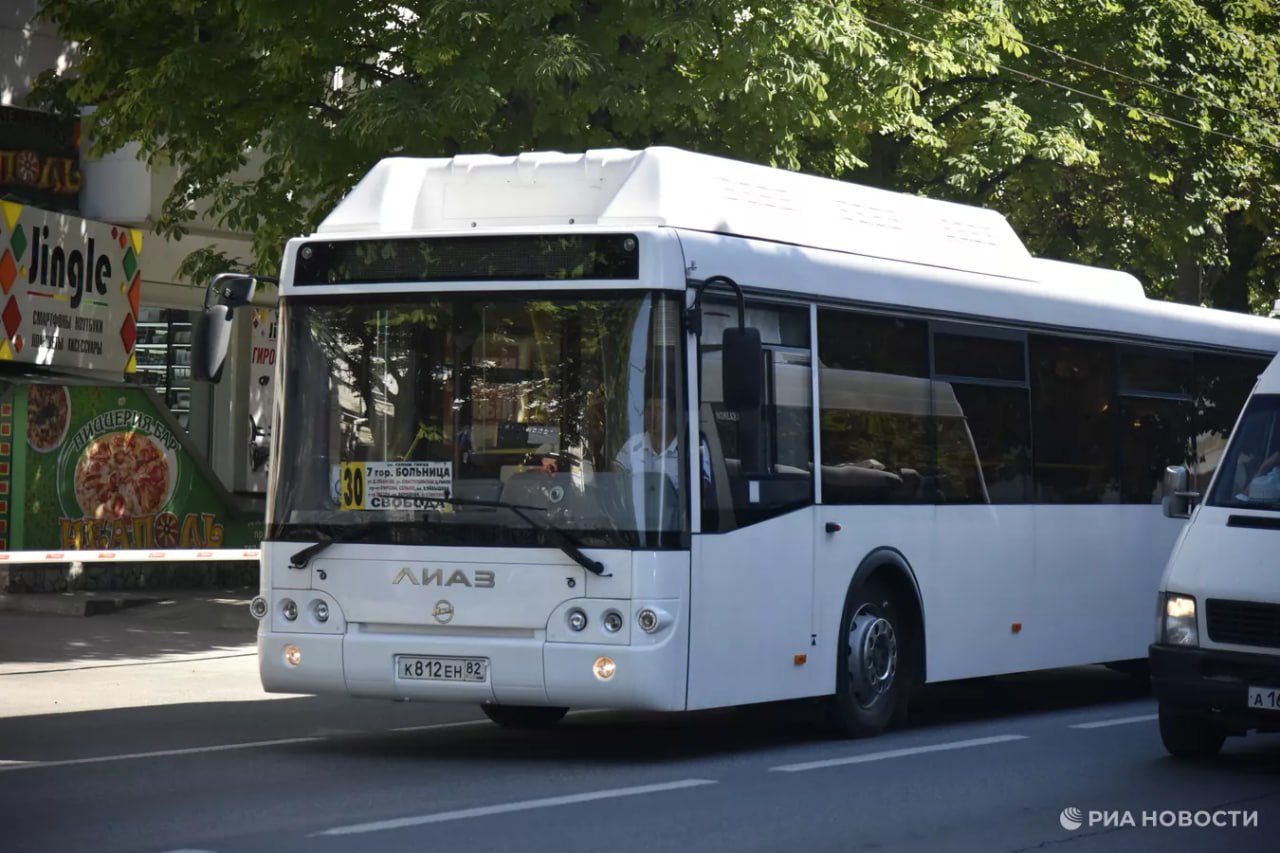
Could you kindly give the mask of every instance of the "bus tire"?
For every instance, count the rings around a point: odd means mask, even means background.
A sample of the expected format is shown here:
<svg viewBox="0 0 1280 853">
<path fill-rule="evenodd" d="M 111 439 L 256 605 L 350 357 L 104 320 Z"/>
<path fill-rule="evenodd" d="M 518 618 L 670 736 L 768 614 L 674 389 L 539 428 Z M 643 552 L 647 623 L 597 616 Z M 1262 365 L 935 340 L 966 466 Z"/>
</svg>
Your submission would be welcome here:
<svg viewBox="0 0 1280 853">
<path fill-rule="evenodd" d="M 836 692 L 829 702 L 831 721 L 838 735 L 846 737 L 869 737 L 881 734 L 892 722 L 900 722 L 905 716 L 907 699 L 910 691 L 910 667 L 905 664 L 915 643 L 903 633 L 910 629 L 888 585 L 877 577 L 850 588 L 842 616 L 837 657 Z"/>
<path fill-rule="evenodd" d="M 1176 758 L 1193 759 L 1205 759 L 1214 757 L 1220 752 L 1225 740 L 1225 733 L 1208 720 L 1180 713 L 1177 710 L 1161 703 L 1158 707 L 1159 729 L 1162 742 L 1167 752 Z"/>
<path fill-rule="evenodd" d="M 484 704 L 481 707 L 486 716 L 495 723 L 506 728 L 523 729 L 543 729 L 552 727 L 564 717 L 569 709 L 556 707 Z"/>
</svg>

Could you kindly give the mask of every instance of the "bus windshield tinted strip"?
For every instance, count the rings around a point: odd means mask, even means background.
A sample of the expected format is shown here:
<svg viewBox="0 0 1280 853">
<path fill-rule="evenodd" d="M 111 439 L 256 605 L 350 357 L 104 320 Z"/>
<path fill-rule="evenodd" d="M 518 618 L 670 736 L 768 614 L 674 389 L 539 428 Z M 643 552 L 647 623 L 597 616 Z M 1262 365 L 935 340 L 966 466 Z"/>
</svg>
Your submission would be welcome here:
<svg viewBox="0 0 1280 853">
<path fill-rule="evenodd" d="M 505 281 L 635 280 L 639 279 L 639 254 L 637 237 L 627 234 L 583 234 L 575 235 L 530 235 L 384 239 L 308 242 L 299 248 L 294 283 L 300 286 L 355 284 Z"/>
</svg>

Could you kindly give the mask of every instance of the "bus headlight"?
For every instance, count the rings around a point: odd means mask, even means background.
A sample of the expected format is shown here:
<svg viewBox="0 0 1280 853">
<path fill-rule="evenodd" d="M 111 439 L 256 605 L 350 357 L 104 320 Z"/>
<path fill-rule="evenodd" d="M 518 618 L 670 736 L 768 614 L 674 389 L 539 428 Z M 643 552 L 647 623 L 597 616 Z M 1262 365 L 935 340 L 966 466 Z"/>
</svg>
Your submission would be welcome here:
<svg viewBox="0 0 1280 853">
<path fill-rule="evenodd" d="M 261 596 L 257 596 L 250 602 L 250 607 L 251 615 L 256 619 L 260 620 L 266 616 L 268 611 L 268 604 L 265 598 Z"/>
<path fill-rule="evenodd" d="M 617 610 L 610 610 L 605 612 L 602 618 L 602 625 L 605 631 L 612 634 L 620 631 L 623 626 L 623 617 Z"/>
<path fill-rule="evenodd" d="M 645 608 L 638 612 L 636 617 L 637 623 L 644 632 L 648 633 L 652 633 L 660 627 L 660 620 L 658 615 L 653 609 Z"/>
<path fill-rule="evenodd" d="M 1172 645 L 1198 647 L 1198 630 L 1196 616 L 1196 602 L 1193 597 L 1174 593 L 1165 593 L 1161 617 L 1162 642 Z"/>
<path fill-rule="evenodd" d="M 610 658 L 606 656 L 601 656 L 596 659 L 593 665 L 593 671 L 596 677 L 602 681 L 607 680 L 613 677 L 616 671 L 616 663 Z"/>
<path fill-rule="evenodd" d="M 584 630 L 589 622 L 586 613 L 582 610 L 578 608 L 574 608 L 567 613 L 567 621 L 570 628 L 576 632 L 580 632 Z"/>
<path fill-rule="evenodd" d="M 316 620 L 321 623 L 327 622 L 329 615 L 329 608 L 327 602 L 320 600 L 314 602 L 313 612 Z"/>
<path fill-rule="evenodd" d="M 285 619 L 291 622 L 296 620 L 298 616 L 298 608 L 296 603 L 290 599 L 285 599 L 282 603 L 282 612 Z"/>
<path fill-rule="evenodd" d="M 298 667 L 301 662 L 301 652 L 298 646 L 290 644 L 284 647 L 284 657 L 287 664 L 291 667 Z"/>
</svg>

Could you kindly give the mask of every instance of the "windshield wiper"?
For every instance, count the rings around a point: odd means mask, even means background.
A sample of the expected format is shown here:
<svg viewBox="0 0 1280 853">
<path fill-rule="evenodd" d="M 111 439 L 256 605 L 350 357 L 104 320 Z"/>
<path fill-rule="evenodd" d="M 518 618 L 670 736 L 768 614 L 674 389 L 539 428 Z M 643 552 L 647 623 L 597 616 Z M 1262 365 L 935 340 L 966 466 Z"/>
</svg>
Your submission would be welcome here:
<svg viewBox="0 0 1280 853">
<path fill-rule="evenodd" d="M 333 544 L 358 542 L 376 532 L 409 527 L 419 527 L 427 523 L 426 515 L 419 519 L 395 521 L 380 521 L 365 523 L 359 523 L 344 527 L 338 532 L 321 541 L 306 547 L 290 557 L 290 568 L 297 569 L 305 568 L 310 559 Z"/>
<path fill-rule="evenodd" d="M 439 498 L 441 502 L 456 506 L 483 507 L 509 509 L 533 528 L 551 532 L 557 540 L 559 549 L 585 569 L 599 576 L 607 576 L 603 564 L 588 557 L 582 552 L 580 543 L 566 531 L 548 522 L 542 523 L 537 522 L 525 511 L 546 512 L 546 508 L 533 506 L 512 504 L 501 501 L 491 500 L 448 498 Z"/>
</svg>

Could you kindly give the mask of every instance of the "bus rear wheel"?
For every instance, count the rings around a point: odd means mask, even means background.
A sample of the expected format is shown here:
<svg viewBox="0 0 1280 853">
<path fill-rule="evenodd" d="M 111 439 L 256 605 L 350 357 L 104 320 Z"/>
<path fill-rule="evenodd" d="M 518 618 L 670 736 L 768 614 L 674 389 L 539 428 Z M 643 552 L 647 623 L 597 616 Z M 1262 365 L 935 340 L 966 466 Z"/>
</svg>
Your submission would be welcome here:
<svg viewBox="0 0 1280 853">
<path fill-rule="evenodd" d="M 907 626 L 888 586 L 877 578 L 850 589 L 846 602 L 841 625 L 837 658 L 836 692 L 829 703 L 831 721 L 838 735 L 849 737 L 868 737 L 880 734 L 896 719 L 903 719 L 909 688 L 906 663 L 912 643 L 903 633 Z"/>
<path fill-rule="evenodd" d="M 495 723 L 506 728 L 525 729 L 543 729 L 552 727 L 566 715 L 568 709 L 556 707 L 504 705 L 485 704 L 481 707 L 486 716 Z"/>
</svg>

